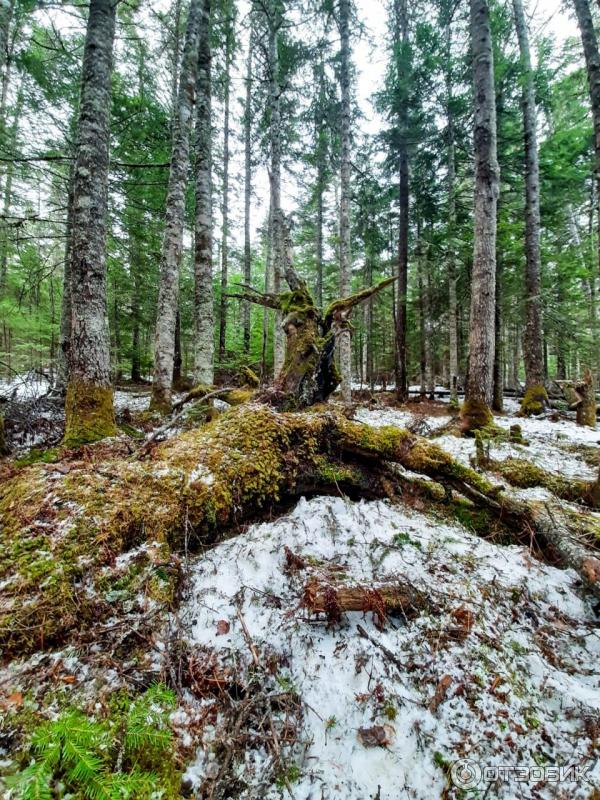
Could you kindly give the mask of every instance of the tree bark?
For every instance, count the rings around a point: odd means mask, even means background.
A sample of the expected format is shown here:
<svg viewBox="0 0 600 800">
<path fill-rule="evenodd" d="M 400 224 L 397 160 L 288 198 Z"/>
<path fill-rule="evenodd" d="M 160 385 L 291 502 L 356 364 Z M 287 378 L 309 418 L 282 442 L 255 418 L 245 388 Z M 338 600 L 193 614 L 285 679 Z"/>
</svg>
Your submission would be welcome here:
<svg viewBox="0 0 600 800">
<path fill-rule="evenodd" d="M 280 30 L 283 23 L 282 10 L 276 0 L 271 0 L 265 12 L 268 37 L 269 103 L 270 113 L 270 126 L 269 130 L 270 150 L 270 195 L 271 237 L 270 252 L 272 265 L 273 287 L 276 294 L 280 291 L 283 272 L 284 250 L 284 237 L 281 201 L 281 155 L 282 143 L 281 98 L 282 93 L 280 60 L 279 55 L 279 42 Z M 285 357 L 285 344 L 281 313 L 278 309 L 275 314 L 273 354 L 274 362 L 274 376 L 278 375 L 283 365 Z"/>
<path fill-rule="evenodd" d="M 409 183 L 410 179 L 407 137 L 408 133 L 408 103 L 404 86 L 409 80 L 407 63 L 409 41 L 407 0 L 395 0 L 394 7 L 395 41 L 398 51 L 397 79 L 401 87 L 401 97 L 396 110 L 398 118 L 400 146 L 399 159 L 399 225 L 398 248 L 398 283 L 396 305 L 396 394 L 399 402 L 405 402 L 408 398 L 407 331 L 408 252 L 409 226 Z"/>
<path fill-rule="evenodd" d="M 253 20 L 250 20 L 251 29 L 250 33 L 246 66 L 245 88 L 244 125 L 244 282 L 249 286 L 252 280 L 251 230 L 250 232 L 251 212 L 252 172 L 252 90 L 253 86 L 252 75 L 254 36 Z M 242 307 L 243 331 L 243 350 L 246 355 L 250 353 L 251 331 L 251 303 L 245 302 Z"/>
<path fill-rule="evenodd" d="M 223 130 L 223 171 L 222 194 L 222 229 L 221 252 L 221 288 L 219 314 L 219 360 L 222 364 L 225 357 L 226 345 L 227 317 L 227 300 L 226 295 L 228 279 L 228 250 L 229 228 L 229 163 L 230 115 L 230 98 L 231 66 L 233 57 L 234 35 L 232 9 L 228 6 L 227 13 L 225 39 L 224 109 Z"/>
<path fill-rule="evenodd" d="M 113 47 L 115 33 L 116 5 L 113 0 L 91 0 L 84 51 L 77 142 L 75 154 L 71 273 L 71 302 L 72 310 L 69 355 L 69 377 L 65 407 L 65 443 L 72 444 L 99 439 L 115 432 L 111 375 L 106 283 L 106 237 L 110 126 L 110 101 Z"/>
<path fill-rule="evenodd" d="M 351 279 L 350 200 L 350 119 L 351 115 L 350 98 L 350 0 L 340 0 L 339 7 L 340 55 L 340 68 L 339 75 L 341 95 L 340 113 L 341 117 L 340 189 L 340 244 L 339 248 L 340 268 L 340 296 L 344 297 L 350 294 Z M 340 329 L 338 342 L 341 377 L 341 397 L 343 402 L 350 403 L 352 396 L 351 386 L 352 380 L 352 368 L 351 333 L 349 328 L 345 326 Z"/>
<path fill-rule="evenodd" d="M 213 282 L 212 247 L 212 158 L 211 67 L 210 16 L 211 0 L 202 0 L 202 10 L 203 20 L 201 30 L 197 87 L 197 112 L 195 145 L 196 195 L 195 239 L 195 283 L 194 296 L 195 344 L 194 383 L 212 385 L 214 378 Z"/>
<path fill-rule="evenodd" d="M 67 215 L 66 220 L 63 281 L 61 308 L 61 314 L 56 376 L 54 391 L 62 397 L 66 392 L 68 381 L 68 367 L 69 359 L 68 355 L 70 344 L 72 310 L 71 305 L 71 251 L 74 196 L 73 192 L 74 178 L 74 163 L 70 164 L 67 197 Z"/>
<path fill-rule="evenodd" d="M 526 19 L 522 0 L 513 0 L 514 17 L 520 52 L 523 84 L 522 94 L 525 170 L 525 235 L 526 266 L 525 275 L 526 305 L 526 318 L 524 336 L 524 353 L 526 384 L 526 393 L 520 409 L 523 414 L 532 414 L 529 400 L 534 399 L 536 414 L 540 404 L 543 410 L 547 404 L 547 396 L 544 386 L 543 345 L 541 295 L 540 216 L 540 185 L 537 134 L 537 110 L 535 98 L 534 74 L 532 66 Z"/>
<path fill-rule="evenodd" d="M 489 424 L 492 418 L 490 409 L 493 386 L 493 369 L 495 338 L 494 325 L 495 306 L 497 201 L 499 188 L 499 170 L 497 160 L 497 141 L 493 52 L 488 0 L 470 0 L 471 22 L 471 43 L 473 62 L 475 182 L 474 201 L 474 248 L 471 291 L 471 305 L 469 331 L 469 371 L 462 417 L 465 429 L 472 430 Z"/>
<path fill-rule="evenodd" d="M 573 0 L 581 36 L 586 64 L 590 97 L 594 130 L 594 141 L 596 168 L 597 196 L 600 197 L 600 56 L 597 39 L 590 7 L 589 0 Z M 600 231 L 597 242 L 600 249 Z M 600 268 L 600 257 L 598 264 Z"/>
<path fill-rule="evenodd" d="M 450 402 L 452 407 L 458 407 L 458 323 L 457 278 L 455 245 L 456 225 L 456 163 L 455 132 L 451 65 L 452 43 L 451 19 L 446 22 L 446 55 L 447 69 L 445 77 L 446 89 L 447 141 L 447 158 L 448 224 L 447 261 L 449 296 L 449 315 L 448 320 L 449 340 Z"/>
<path fill-rule="evenodd" d="M 10 213 L 13 196 L 12 189 L 15 163 L 11 160 L 7 166 L 3 191 L 3 215 L 0 248 L 0 299 L 6 291 L 8 266 L 8 251 L 9 247 L 7 219 Z M 9 152 L 15 152 L 17 143 L 18 131 L 23 104 L 23 80 L 18 89 L 13 119 L 7 137 L 6 146 Z"/>
<path fill-rule="evenodd" d="M 203 0 L 192 0 L 190 4 L 175 111 L 172 126 L 172 147 L 166 206 L 165 227 L 161 255 L 161 264 L 155 336 L 154 373 L 151 408 L 164 412 L 170 410 L 171 402 L 176 320 L 179 290 L 179 272 L 182 250 L 185 213 L 185 197 L 189 165 L 190 136 L 198 66 L 198 52 L 201 27 L 206 23 L 203 7 Z"/>
</svg>

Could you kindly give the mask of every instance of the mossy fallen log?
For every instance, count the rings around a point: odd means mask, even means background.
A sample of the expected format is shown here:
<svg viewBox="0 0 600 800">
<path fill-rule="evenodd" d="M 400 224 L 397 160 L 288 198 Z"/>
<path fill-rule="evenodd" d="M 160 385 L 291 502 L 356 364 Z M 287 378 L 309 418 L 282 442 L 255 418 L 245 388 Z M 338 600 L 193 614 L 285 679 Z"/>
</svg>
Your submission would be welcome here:
<svg viewBox="0 0 600 800">
<path fill-rule="evenodd" d="M 533 529 L 558 552 L 564 564 L 577 568 L 594 589 L 600 584 L 600 561 L 595 578 L 594 557 L 567 544 L 560 549 L 548 531 L 548 517 L 533 505 L 508 498 L 484 476 L 464 466 L 431 441 L 397 428 L 373 429 L 334 412 L 281 413 L 263 404 L 245 404 L 226 413 L 207 425 L 179 435 L 155 447 L 143 460 L 130 458 L 131 441 L 124 437 L 65 453 L 58 463 L 3 467 L 0 484 L 0 646 L 4 654 L 31 651 L 45 644 L 59 643 L 114 613 L 114 582 L 125 580 L 119 556 L 135 547 L 152 547 L 174 576 L 178 553 L 217 542 L 243 521 L 255 518 L 302 494 L 336 492 L 369 498 L 388 497 L 395 491 L 393 464 L 426 476 L 521 529 Z M 153 596 L 161 603 L 170 601 L 174 585 L 161 567 L 154 577 Z M 570 537 L 565 525 L 561 535 Z"/>
<path fill-rule="evenodd" d="M 487 459 L 485 468 L 504 477 L 512 486 L 525 489 L 539 487 L 545 488 L 559 498 L 572 502 L 578 502 L 597 508 L 600 497 L 596 497 L 596 482 L 572 478 L 566 478 L 549 472 L 525 459 L 510 457 L 504 460 Z"/>
</svg>

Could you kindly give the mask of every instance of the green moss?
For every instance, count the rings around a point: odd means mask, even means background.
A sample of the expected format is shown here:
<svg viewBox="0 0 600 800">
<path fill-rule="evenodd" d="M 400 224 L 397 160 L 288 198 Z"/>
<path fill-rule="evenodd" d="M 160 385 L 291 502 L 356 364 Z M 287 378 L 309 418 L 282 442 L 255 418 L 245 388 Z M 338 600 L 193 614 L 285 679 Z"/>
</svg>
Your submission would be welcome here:
<svg viewBox="0 0 600 800">
<path fill-rule="evenodd" d="M 487 428 L 494 425 L 492 412 L 486 402 L 483 400 L 471 398 L 465 400 L 461 408 L 461 426 L 463 433 L 471 433 L 477 430 Z"/>
<path fill-rule="evenodd" d="M 19 467 L 39 463 L 55 463 L 60 460 L 61 454 L 60 448 L 51 448 L 46 450 L 42 450 L 37 448 L 32 448 L 27 454 L 15 460 L 15 466 Z"/>
<path fill-rule="evenodd" d="M 77 447 L 83 444 L 91 443 L 116 434 L 117 430 L 115 423 L 113 401 L 113 388 L 80 381 L 71 381 L 68 386 L 65 404 L 65 433 L 63 441 L 63 445 L 67 447 Z"/>
<path fill-rule="evenodd" d="M 549 402 L 545 387 L 541 384 L 536 384 L 527 388 L 519 412 L 521 416 L 532 416 L 542 414 Z"/>
<path fill-rule="evenodd" d="M 546 488 L 560 498 L 571 501 L 581 500 L 589 490 L 589 483 L 585 481 L 564 478 L 550 473 L 526 460 L 511 457 L 502 461 L 495 461 L 490 464 L 491 468 L 500 473 L 510 484 L 519 488 L 530 488 L 539 487 Z"/>
</svg>

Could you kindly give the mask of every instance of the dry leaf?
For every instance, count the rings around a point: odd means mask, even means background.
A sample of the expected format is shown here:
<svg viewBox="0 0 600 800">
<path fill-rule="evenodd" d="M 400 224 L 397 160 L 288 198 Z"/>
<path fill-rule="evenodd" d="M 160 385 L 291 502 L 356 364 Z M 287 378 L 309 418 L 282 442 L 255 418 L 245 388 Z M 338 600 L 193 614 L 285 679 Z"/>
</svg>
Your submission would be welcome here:
<svg viewBox="0 0 600 800">
<path fill-rule="evenodd" d="M 433 713 L 437 710 L 439 706 L 445 699 L 448 689 L 452 683 L 452 679 L 450 675 L 446 674 L 439 681 L 434 695 L 429 704 L 429 710 Z"/>
<path fill-rule="evenodd" d="M 217 622 L 217 635 L 224 635 L 230 632 L 230 623 L 226 620 L 222 619 Z"/>
<path fill-rule="evenodd" d="M 370 728 L 359 728 L 358 735 L 359 740 L 364 747 L 387 747 L 393 742 L 395 735 L 395 730 L 390 724 L 374 726 Z"/>
</svg>

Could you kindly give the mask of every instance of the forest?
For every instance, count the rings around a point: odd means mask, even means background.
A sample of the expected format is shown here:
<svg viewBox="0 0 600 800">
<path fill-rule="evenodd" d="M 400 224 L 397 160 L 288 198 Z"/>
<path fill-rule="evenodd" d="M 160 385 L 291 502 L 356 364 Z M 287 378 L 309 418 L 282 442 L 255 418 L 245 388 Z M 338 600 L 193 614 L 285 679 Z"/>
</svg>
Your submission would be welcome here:
<svg viewBox="0 0 600 800">
<path fill-rule="evenodd" d="M 8 800 L 277 800 L 600 800 L 600 434 L 597 429 L 600 368 L 600 2 L 593 0 L 106 0 L 0 0 L 0 795 Z"/>
</svg>

